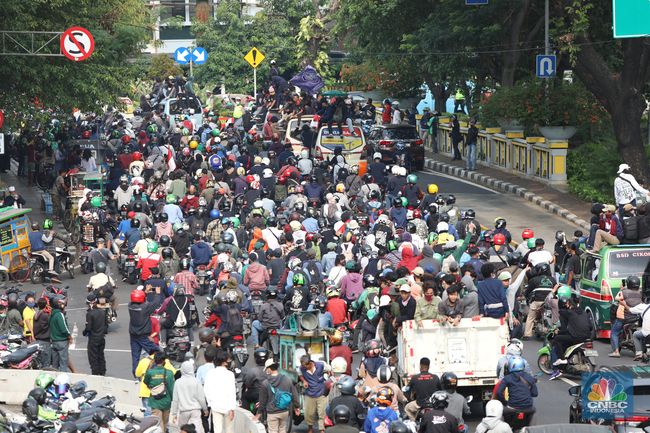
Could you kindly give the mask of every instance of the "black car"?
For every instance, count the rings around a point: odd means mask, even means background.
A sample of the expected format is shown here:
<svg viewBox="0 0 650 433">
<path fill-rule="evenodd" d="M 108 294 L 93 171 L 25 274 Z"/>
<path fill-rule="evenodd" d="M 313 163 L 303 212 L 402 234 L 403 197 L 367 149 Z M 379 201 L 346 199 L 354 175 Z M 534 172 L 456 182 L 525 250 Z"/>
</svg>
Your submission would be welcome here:
<svg viewBox="0 0 650 433">
<path fill-rule="evenodd" d="M 373 153 L 381 153 L 383 162 L 403 165 L 410 170 L 422 170 L 424 167 L 424 150 L 423 141 L 419 136 L 415 126 L 403 124 L 405 125 L 377 125 L 372 127 L 367 138 L 369 153 L 369 160 L 373 160 Z"/>
<path fill-rule="evenodd" d="M 628 374 L 632 376 L 633 384 L 633 413 L 630 415 L 617 417 L 613 420 L 609 419 L 585 419 L 583 416 L 583 402 L 581 386 L 572 386 L 568 391 L 574 398 L 569 408 L 569 423 L 596 424 L 611 425 L 616 433 L 644 433 L 646 428 L 650 427 L 650 388 L 650 366 L 645 366 L 633 366 L 635 367 L 624 366 L 603 367 L 598 371 L 618 374 Z"/>
</svg>

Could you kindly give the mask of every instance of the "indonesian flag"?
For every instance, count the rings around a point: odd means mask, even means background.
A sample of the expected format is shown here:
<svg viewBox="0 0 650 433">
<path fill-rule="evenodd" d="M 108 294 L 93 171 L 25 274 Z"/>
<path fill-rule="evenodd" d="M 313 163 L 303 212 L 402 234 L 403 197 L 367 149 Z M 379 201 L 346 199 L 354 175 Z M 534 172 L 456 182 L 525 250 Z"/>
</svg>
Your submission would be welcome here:
<svg viewBox="0 0 650 433">
<path fill-rule="evenodd" d="M 168 170 L 168 174 L 172 172 L 177 168 L 176 164 L 173 151 L 171 145 L 166 145 L 167 149 L 167 154 L 166 159 Z"/>
</svg>

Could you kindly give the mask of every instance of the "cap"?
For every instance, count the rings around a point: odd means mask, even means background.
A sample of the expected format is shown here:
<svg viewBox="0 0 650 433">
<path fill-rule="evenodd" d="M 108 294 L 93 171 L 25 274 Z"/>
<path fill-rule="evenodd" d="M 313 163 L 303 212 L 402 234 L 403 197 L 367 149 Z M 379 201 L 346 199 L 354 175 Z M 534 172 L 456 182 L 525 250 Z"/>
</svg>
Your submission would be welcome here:
<svg viewBox="0 0 650 433">
<path fill-rule="evenodd" d="M 382 295 L 380 298 L 379 302 L 379 306 L 381 307 L 390 305 L 391 301 L 391 300 L 390 296 L 386 295 Z"/>
<path fill-rule="evenodd" d="M 414 268 L 412 272 L 414 274 L 412 275 L 421 276 L 424 274 L 424 269 L 419 266 L 415 268 Z"/>
<path fill-rule="evenodd" d="M 623 208 L 625 212 L 628 212 L 636 208 L 630 203 L 627 204 L 625 204 Z"/>
<path fill-rule="evenodd" d="M 628 164 L 622 163 L 624 164 L 620 164 L 618 169 L 617 174 L 620 174 L 626 170 L 630 170 L 630 166 Z"/>
<path fill-rule="evenodd" d="M 410 285 L 406 284 L 402 284 L 404 285 L 401 285 L 399 291 L 401 292 L 405 292 L 409 293 L 411 292 L 411 288 Z"/>
<path fill-rule="evenodd" d="M 277 362 L 272 358 L 270 358 L 266 360 L 264 366 L 265 369 L 270 367 L 274 365 L 277 365 Z"/>
<path fill-rule="evenodd" d="M 499 280 L 504 281 L 510 280 L 512 277 L 511 273 L 507 271 L 500 273 L 498 277 Z"/>
</svg>

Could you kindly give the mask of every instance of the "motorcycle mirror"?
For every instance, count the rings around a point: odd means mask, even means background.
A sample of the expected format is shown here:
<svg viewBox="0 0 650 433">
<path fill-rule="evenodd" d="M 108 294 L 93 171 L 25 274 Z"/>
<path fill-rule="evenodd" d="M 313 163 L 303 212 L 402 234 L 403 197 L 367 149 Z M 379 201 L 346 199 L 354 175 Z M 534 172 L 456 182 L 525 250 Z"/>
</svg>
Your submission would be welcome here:
<svg viewBox="0 0 650 433">
<path fill-rule="evenodd" d="M 473 396 L 471 395 L 467 396 L 466 399 L 467 403 L 471 403 L 473 400 Z"/>
<path fill-rule="evenodd" d="M 406 394 L 410 392 L 410 387 L 407 385 L 406 385 L 401 388 L 401 389 L 404 394 Z"/>
<path fill-rule="evenodd" d="M 581 392 L 581 386 L 573 386 L 568 389 L 569 396 L 570 395 L 576 397 L 580 396 Z"/>
</svg>

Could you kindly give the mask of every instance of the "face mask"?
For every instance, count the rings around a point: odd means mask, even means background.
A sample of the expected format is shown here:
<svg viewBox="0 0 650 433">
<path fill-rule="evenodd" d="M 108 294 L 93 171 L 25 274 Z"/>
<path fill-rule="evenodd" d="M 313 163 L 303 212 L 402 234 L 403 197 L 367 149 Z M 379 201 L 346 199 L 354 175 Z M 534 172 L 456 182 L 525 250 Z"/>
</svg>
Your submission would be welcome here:
<svg viewBox="0 0 650 433">
<path fill-rule="evenodd" d="M 35 306 L 35 302 L 27 302 L 27 306 L 30 306 L 28 307 L 33 308 Z"/>
<path fill-rule="evenodd" d="M 424 295 L 425 300 L 429 302 L 432 301 L 433 297 L 432 293 L 431 295 Z"/>
<path fill-rule="evenodd" d="M 6 312 L 4 313 L 0 313 L 0 318 L 5 318 L 6 316 Z"/>
</svg>

